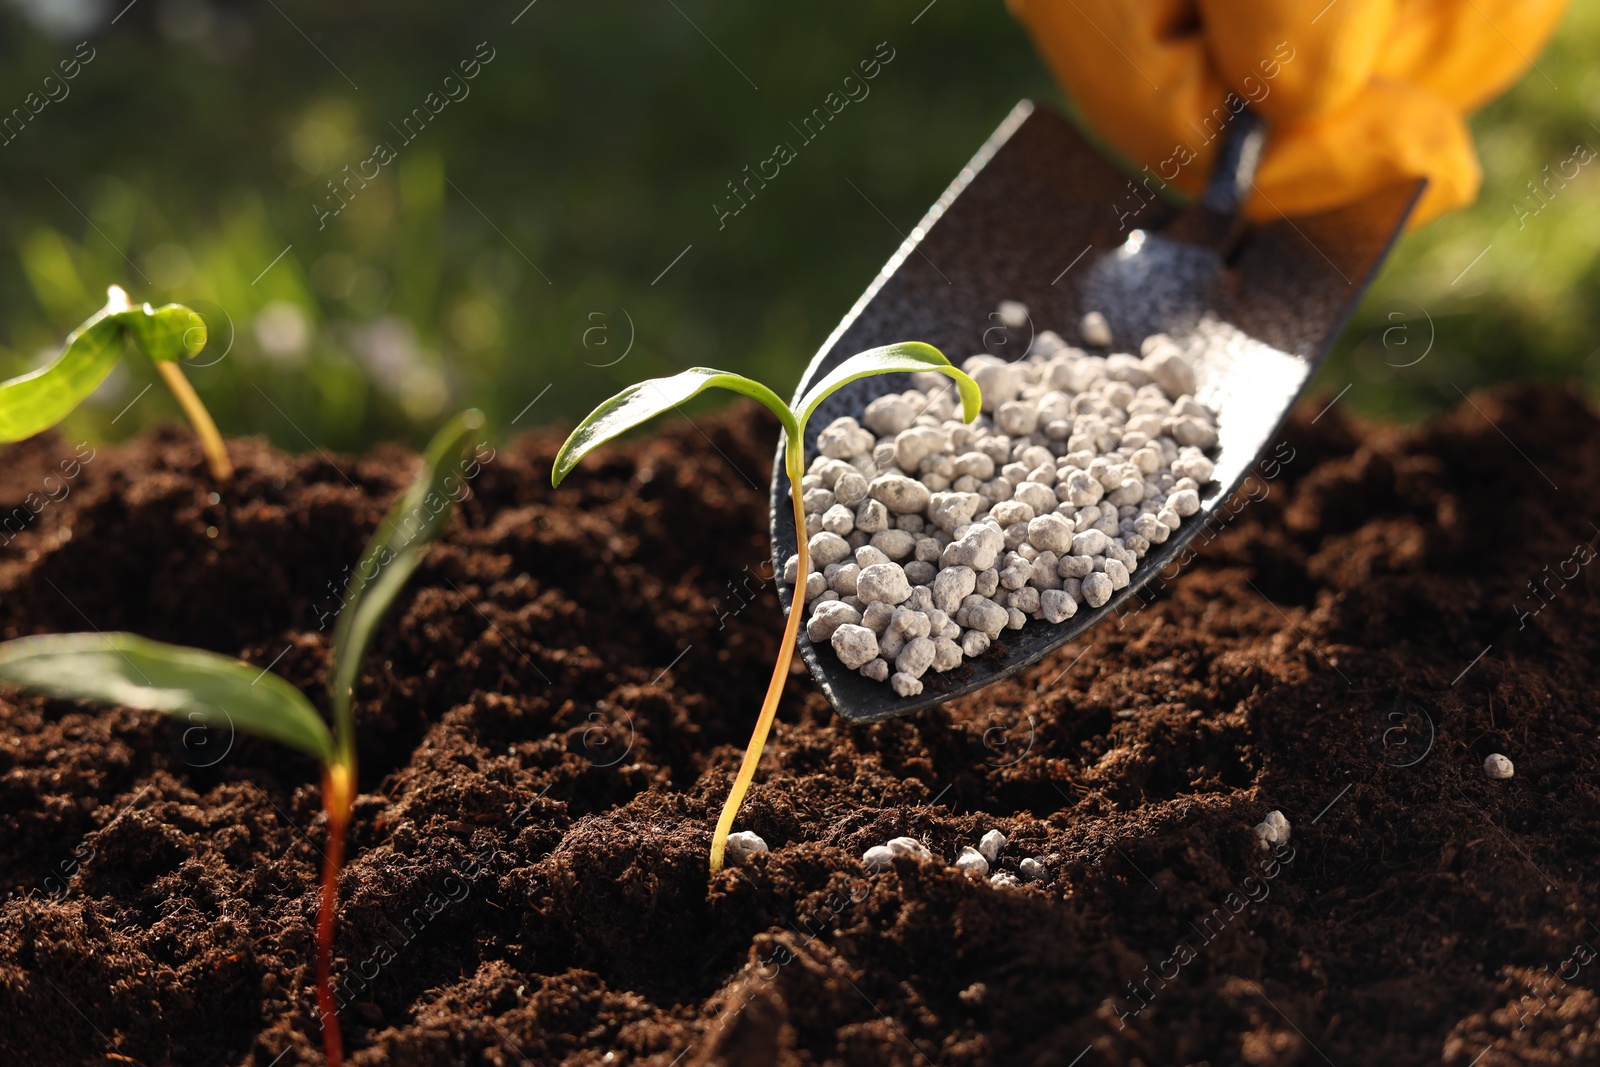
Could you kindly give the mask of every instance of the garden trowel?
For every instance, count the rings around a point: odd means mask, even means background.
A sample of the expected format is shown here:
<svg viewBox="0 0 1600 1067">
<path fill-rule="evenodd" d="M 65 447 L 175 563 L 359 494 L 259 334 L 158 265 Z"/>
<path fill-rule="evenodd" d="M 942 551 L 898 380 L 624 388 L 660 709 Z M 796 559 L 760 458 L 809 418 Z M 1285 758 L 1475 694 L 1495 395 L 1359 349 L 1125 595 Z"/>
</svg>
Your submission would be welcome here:
<svg viewBox="0 0 1600 1067">
<path fill-rule="evenodd" d="M 1017 105 L 910 234 L 822 346 L 796 389 L 797 398 L 846 357 L 874 346 L 912 340 L 932 343 L 957 364 L 978 351 L 1020 360 L 1036 332 L 1051 329 L 1078 345 L 1079 322 L 1091 310 L 1106 317 L 1116 351 L 1138 352 L 1142 337 L 1164 331 L 1182 343 L 1208 314 L 1243 336 L 1196 359 L 1197 399 L 1218 413 L 1214 480 L 1201 491 L 1202 507 L 1163 544 L 1151 546 L 1126 585 L 1099 609 L 1084 606 L 1060 625 L 1031 620 L 1022 630 L 1005 630 L 986 653 L 945 673 L 926 672 L 922 694 L 902 699 L 889 685 L 864 678 L 800 634 L 800 653 L 838 713 L 849 721 L 867 722 L 909 713 L 976 690 L 1034 663 L 1097 624 L 1123 616 L 1175 579 L 1194 551 L 1186 548 L 1261 462 L 1271 463 L 1283 421 L 1340 332 L 1402 227 L 1424 183 L 1404 181 L 1345 208 L 1254 225 L 1244 225 L 1236 209 L 1250 186 L 1263 131 L 1247 110 L 1234 118 L 1206 193 L 1190 207 L 1177 209 L 1107 160 L 1064 117 L 1026 102 Z M 807 463 L 815 456 L 817 433 L 840 415 L 861 416 L 871 399 L 910 388 L 909 375 L 861 378 L 830 396 L 808 422 Z M 797 546 L 781 444 L 772 487 L 772 544 L 778 573 Z M 995 308 L 1007 299 L 1027 305 L 1028 324 L 1002 323 Z M 786 608 L 793 590 L 779 585 Z"/>
</svg>

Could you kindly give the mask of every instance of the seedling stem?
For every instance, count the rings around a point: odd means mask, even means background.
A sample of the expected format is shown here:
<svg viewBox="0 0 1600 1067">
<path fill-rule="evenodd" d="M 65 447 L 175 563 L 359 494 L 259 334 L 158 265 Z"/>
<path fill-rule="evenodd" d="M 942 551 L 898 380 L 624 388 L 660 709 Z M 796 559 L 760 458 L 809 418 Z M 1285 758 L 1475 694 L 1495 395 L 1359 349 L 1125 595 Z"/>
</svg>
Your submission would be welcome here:
<svg viewBox="0 0 1600 1067">
<path fill-rule="evenodd" d="M 351 764 L 336 763 L 326 767 L 323 778 L 324 807 L 328 817 L 328 836 L 320 890 L 317 930 L 317 993 L 326 1058 L 330 1067 L 339 1067 L 343 1061 L 341 1032 L 338 1023 L 337 1004 L 332 991 L 332 958 L 339 875 L 342 867 L 345 838 L 354 799 L 355 769 L 352 756 Z"/>
<path fill-rule="evenodd" d="M 223 484 L 232 478 L 233 468 L 223 439 L 208 411 L 176 361 L 159 360 L 154 362 L 156 367 L 183 410 L 199 438 L 213 478 Z"/>
<path fill-rule="evenodd" d="M 801 482 L 804 462 L 802 449 L 796 437 L 790 435 L 787 439 L 785 467 L 789 482 L 796 523 L 800 581 L 796 583 L 782 641 L 772 677 L 754 730 L 728 798 L 721 813 L 713 836 L 710 857 L 710 870 L 713 875 L 722 869 L 727 839 L 745 795 L 753 779 L 784 688 L 796 643 L 806 595 L 804 576 L 809 574 L 809 556 Z"/>
</svg>

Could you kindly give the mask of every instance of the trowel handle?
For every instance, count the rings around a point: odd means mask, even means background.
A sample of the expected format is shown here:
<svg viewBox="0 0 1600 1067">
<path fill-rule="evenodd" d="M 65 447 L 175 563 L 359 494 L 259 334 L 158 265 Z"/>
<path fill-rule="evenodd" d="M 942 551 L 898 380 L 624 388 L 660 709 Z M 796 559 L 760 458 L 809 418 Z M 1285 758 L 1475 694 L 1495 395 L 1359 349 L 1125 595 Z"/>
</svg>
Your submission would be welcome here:
<svg viewBox="0 0 1600 1067">
<path fill-rule="evenodd" d="M 1247 107 L 1238 113 L 1228 127 L 1209 182 L 1199 201 L 1201 207 L 1230 217 L 1237 213 L 1253 181 L 1266 137 L 1266 125 L 1254 111 Z"/>
<path fill-rule="evenodd" d="M 1266 123 L 1248 106 L 1235 115 L 1225 131 L 1223 141 L 1207 187 L 1192 208 L 1182 214 L 1167 231 L 1167 236 L 1192 243 L 1209 245 L 1226 261 L 1231 257 L 1247 227 L 1240 208 L 1253 184 L 1253 178 L 1266 138 Z"/>
</svg>

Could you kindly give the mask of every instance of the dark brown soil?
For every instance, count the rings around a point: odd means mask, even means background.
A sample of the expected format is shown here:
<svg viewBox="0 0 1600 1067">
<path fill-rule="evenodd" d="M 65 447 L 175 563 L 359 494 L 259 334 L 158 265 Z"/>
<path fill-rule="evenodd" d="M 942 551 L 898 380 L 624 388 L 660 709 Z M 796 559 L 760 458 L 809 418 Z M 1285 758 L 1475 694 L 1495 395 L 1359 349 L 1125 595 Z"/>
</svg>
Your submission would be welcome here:
<svg viewBox="0 0 1600 1067">
<path fill-rule="evenodd" d="M 773 851 L 706 883 L 708 836 L 763 691 L 781 627 L 765 561 L 766 481 L 775 425 L 747 405 L 609 453 L 551 492 L 548 432 L 503 447 L 377 640 L 359 695 L 362 778 L 337 937 L 345 1043 L 357 1064 L 1269 1064 L 1494 1065 L 1599 1062 L 1600 833 L 1600 609 L 1582 565 L 1600 508 L 1600 423 L 1580 398 L 1550 388 L 1485 392 L 1449 417 L 1411 432 L 1302 415 L 1288 431 L 1287 460 L 1158 597 L 1016 678 L 911 720 L 846 728 L 798 671 L 740 825 L 763 834 Z M 266 742 L 197 731 L 158 717 L 7 695 L 0 713 L 0 1062 L 278 1065 L 322 1061 L 310 969 L 322 824 L 313 765 Z M 68 481 L 45 483 L 74 447 L 49 437 L 6 450 L 0 483 L 6 513 L 32 493 L 69 491 L 0 544 L 0 634 L 122 629 L 244 656 L 321 697 L 337 583 L 410 470 L 410 453 L 387 448 L 361 459 L 286 456 L 252 440 L 233 443 L 239 477 L 214 504 L 195 447 L 178 431 L 100 452 Z M 892 835 L 916 834 L 947 860 L 994 826 L 1011 836 L 1000 867 L 1040 856 L 1044 881 L 1000 889 L 936 863 L 868 876 L 857 857 Z M 1291 849 L 1265 853 L 1250 828 L 1275 808 L 1293 823 Z M 1513 780 L 1488 781 L 1480 766 L 1496 750 L 1516 761 Z"/>
</svg>

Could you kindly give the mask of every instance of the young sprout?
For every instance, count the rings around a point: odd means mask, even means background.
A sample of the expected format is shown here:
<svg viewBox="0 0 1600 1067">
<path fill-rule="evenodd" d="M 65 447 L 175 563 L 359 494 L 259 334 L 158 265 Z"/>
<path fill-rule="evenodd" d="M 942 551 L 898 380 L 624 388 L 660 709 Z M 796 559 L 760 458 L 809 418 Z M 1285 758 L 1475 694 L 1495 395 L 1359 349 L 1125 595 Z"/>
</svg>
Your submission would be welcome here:
<svg viewBox="0 0 1600 1067">
<path fill-rule="evenodd" d="M 203 319 L 189 308 L 175 303 L 154 309 L 147 303 L 135 309 L 120 286 L 109 286 L 106 306 L 72 332 L 61 352 L 49 364 L 30 373 L 0 383 L 0 443 L 21 440 L 51 428 L 78 407 L 110 374 L 123 350 L 124 340 L 130 338 L 149 356 L 197 433 L 214 479 L 224 483 L 232 476 L 232 465 L 217 427 L 179 366 L 179 360 L 196 356 L 205 346 L 208 333 Z"/>
<path fill-rule="evenodd" d="M 327 1062 L 333 1067 L 342 1064 L 342 1046 L 331 976 L 334 921 L 345 837 L 356 794 L 357 768 L 352 701 L 363 655 L 384 614 L 445 525 L 462 486 L 456 460 L 484 423 L 481 413 L 473 409 L 458 415 L 436 434 L 425 453 L 422 472 L 392 506 L 364 551 L 350 596 L 335 625 L 328 691 L 334 725 L 331 731 L 312 703 L 293 685 L 276 674 L 217 653 L 158 642 L 129 633 L 84 633 L 31 636 L 0 643 L 0 682 L 51 696 L 159 712 L 191 722 L 233 728 L 293 747 L 319 761 L 328 831 L 317 924 L 317 990 Z"/>
<path fill-rule="evenodd" d="M 747 750 L 713 834 L 709 868 L 713 875 L 722 868 L 728 837 L 739 808 L 753 778 L 777 708 L 797 640 L 805 599 L 805 579 L 810 569 L 801 483 L 804 472 L 804 430 L 809 419 L 823 399 L 851 381 L 877 374 L 932 371 L 954 378 L 962 398 L 964 421 L 972 422 L 980 411 L 980 387 L 929 344 L 907 342 L 864 351 L 844 361 L 790 408 L 768 387 L 739 375 L 705 368 L 693 368 L 669 377 L 653 379 L 630 386 L 595 409 L 573 432 L 556 455 L 551 482 L 556 487 L 594 447 L 713 387 L 732 390 L 760 401 L 776 415 L 785 434 L 785 470 L 790 486 L 797 536 L 799 576 L 774 670 Z"/>
</svg>

